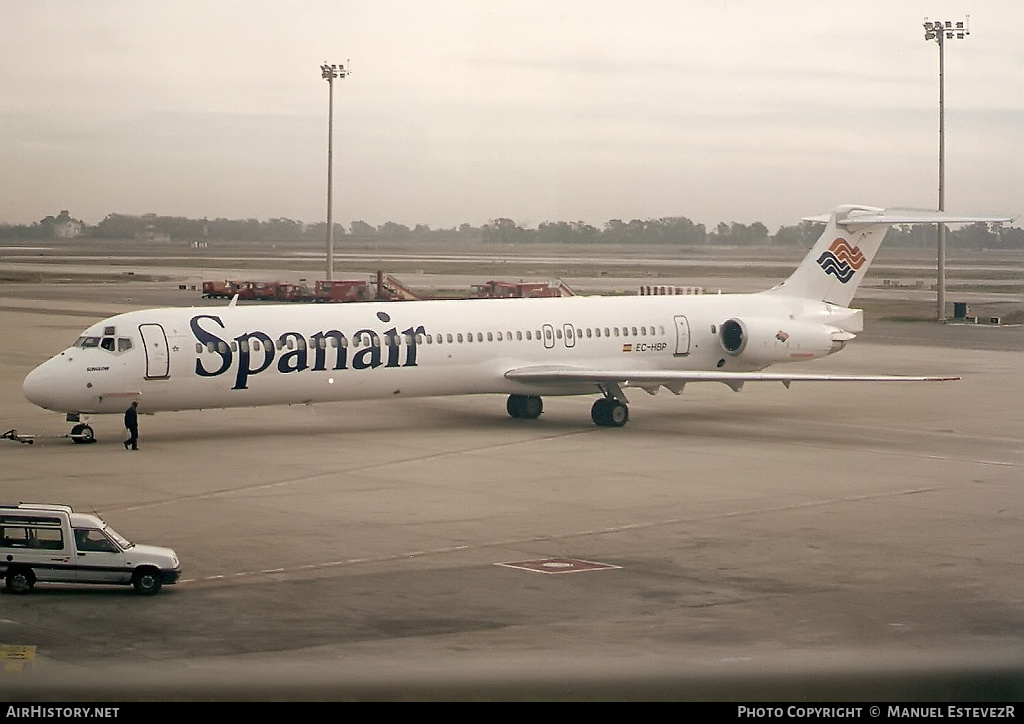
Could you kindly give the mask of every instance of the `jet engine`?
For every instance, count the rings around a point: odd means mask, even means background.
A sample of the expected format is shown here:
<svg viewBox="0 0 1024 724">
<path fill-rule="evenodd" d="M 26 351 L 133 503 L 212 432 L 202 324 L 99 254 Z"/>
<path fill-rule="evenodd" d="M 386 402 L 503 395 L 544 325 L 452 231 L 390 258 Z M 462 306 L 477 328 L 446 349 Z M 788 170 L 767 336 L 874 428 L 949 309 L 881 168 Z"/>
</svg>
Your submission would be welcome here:
<svg viewBox="0 0 1024 724">
<path fill-rule="evenodd" d="M 724 351 L 731 356 L 753 364 L 764 365 L 780 362 L 823 357 L 838 351 L 855 335 L 835 327 L 803 321 L 756 318 L 740 319 L 733 317 L 720 325 L 719 340 Z"/>
</svg>

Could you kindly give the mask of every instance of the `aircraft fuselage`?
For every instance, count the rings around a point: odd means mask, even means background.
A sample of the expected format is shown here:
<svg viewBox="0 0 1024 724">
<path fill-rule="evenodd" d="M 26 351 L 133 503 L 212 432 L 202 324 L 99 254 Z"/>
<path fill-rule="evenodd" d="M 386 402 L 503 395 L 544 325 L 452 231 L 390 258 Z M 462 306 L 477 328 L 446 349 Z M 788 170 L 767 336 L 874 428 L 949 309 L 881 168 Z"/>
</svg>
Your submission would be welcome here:
<svg viewBox="0 0 1024 724">
<path fill-rule="evenodd" d="M 136 399 L 142 412 L 458 394 L 583 394 L 600 392 L 592 383 L 528 385 L 505 377 L 510 369 L 539 365 L 632 370 L 758 370 L 771 363 L 823 357 L 838 348 L 833 339 L 836 330 L 860 331 L 857 311 L 773 294 L 631 297 L 584 297 L 505 300 L 443 301 L 297 306 L 293 304 L 153 309 L 120 314 L 86 328 L 76 344 L 47 361 L 27 377 L 23 388 L 28 399 L 49 410 L 74 413 L 117 413 Z M 723 345 L 724 323 L 740 319 L 752 335 L 740 353 L 730 353 Z"/>
</svg>

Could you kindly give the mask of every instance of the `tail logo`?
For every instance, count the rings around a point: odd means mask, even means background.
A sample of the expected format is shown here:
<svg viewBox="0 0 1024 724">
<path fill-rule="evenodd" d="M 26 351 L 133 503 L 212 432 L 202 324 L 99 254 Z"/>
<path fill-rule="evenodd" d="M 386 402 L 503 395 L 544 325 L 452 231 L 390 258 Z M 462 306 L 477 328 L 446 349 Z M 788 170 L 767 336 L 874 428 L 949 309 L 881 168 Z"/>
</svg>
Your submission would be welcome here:
<svg viewBox="0 0 1024 724">
<path fill-rule="evenodd" d="M 847 283 L 867 260 L 858 247 L 853 247 L 844 238 L 837 238 L 825 252 L 818 258 L 817 263 L 826 273 L 834 276 L 843 284 Z"/>
</svg>

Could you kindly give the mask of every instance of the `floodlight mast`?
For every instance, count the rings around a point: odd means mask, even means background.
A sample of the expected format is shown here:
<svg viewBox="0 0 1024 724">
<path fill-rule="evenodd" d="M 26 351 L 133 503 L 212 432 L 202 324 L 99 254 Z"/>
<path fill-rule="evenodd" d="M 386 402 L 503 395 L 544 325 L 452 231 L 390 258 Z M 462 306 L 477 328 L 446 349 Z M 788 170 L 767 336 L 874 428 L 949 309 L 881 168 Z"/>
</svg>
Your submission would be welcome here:
<svg viewBox="0 0 1024 724">
<path fill-rule="evenodd" d="M 328 64 L 326 62 L 321 65 L 322 77 L 329 83 L 329 109 L 328 142 L 327 202 L 327 245 L 326 280 L 333 280 L 334 232 L 333 209 L 333 83 L 335 78 L 345 78 L 352 72 L 343 65 L 339 64 Z"/>
<path fill-rule="evenodd" d="M 938 43 L 939 57 L 939 149 L 938 172 L 938 210 L 945 211 L 945 188 L 944 184 L 945 166 L 944 84 L 944 40 L 963 39 L 969 34 L 969 15 L 964 21 L 931 21 L 926 18 L 924 24 L 925 40 L 934 40 Z M 937 316 L 939 321 L 946 321 L 945 305 L 945 271 L 946 229 L 945 224 L 939 223 L 937 239 Z"/>
</svg>

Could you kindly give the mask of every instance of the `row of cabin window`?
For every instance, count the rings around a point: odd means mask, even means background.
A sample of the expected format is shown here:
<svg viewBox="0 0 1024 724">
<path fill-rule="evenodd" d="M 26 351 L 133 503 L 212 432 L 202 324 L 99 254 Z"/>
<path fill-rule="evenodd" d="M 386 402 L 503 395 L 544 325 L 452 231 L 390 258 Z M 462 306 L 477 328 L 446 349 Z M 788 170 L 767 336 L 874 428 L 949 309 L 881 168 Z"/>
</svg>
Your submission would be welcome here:
<svg viewBox="0 0 1024 724">
<path fill-rule="evenodd" d="M 396 334 L 383 336 L 366 334 L 358 335 L 353 339 L 352 347 L 369 346 L 388 346 L 406 344 L 443 344 L 504 341 L 529 341 L 555 338 L 559 340 L 563 339 L 563 330 L 559 328 L 547 328 L 543 334 L 540 330 L 484 332 L 417 334 L 414 339 L 410 334 Z M 599 338 L 664 335 L 664 326 L 576 328 L 575 338 Z M 278 351 L 286 347 L 290 350 L 306 348 L 306 339 L 299 337 L 289 337 L 284 340 L 278 339 L 275 344 Z M 196 352 L 228 352 L 227 342 L 196 343 Z M 240 343 L 242 351 L 262 351 L 262 345 L 258 339 L 240 342 L 232 341 L 230 347 L 232 351 L 238 351 Z M 325 349 L 329 346 L 337 349 L 340 340 L 334 336 L 324 336 L 316 340 L 310 340 L 309 346 Z M 341 336 L 340 343 L 341 347 L 349 347 L 348 339 Z"/>
</svg>

